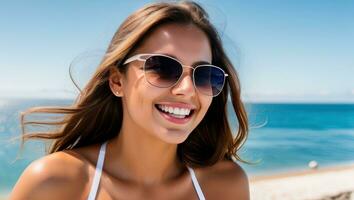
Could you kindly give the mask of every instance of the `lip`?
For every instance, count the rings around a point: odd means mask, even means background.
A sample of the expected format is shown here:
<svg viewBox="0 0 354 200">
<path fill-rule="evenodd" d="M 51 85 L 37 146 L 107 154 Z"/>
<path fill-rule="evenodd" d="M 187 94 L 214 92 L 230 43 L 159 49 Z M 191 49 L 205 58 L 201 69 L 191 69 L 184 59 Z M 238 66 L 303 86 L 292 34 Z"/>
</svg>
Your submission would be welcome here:
<svg viewBox="0 0 354 200">
<path fill-rule="evenodd" d="M 168 114 L 161 111 L 157 108 L 156 109 L 157 105 L 154 106 L 158 113 L 160 113 L 161 116 L 167 120 L 173 123 L 178 124 L 185 124 L 189 122 L 194 114 L 194 112 L 189 115 L 188 117 L 182 118 L 176 118 L 172 116 L 168 115 Z M 185 108 L 187 107 L 183 107 L 181 108 Z"/>
</svg>

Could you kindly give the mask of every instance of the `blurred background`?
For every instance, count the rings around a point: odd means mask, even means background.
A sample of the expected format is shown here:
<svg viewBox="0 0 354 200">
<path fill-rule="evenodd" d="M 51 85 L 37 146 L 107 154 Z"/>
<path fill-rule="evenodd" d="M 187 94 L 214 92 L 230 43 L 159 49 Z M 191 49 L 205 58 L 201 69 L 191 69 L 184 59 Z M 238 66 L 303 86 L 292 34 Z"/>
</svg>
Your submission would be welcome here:
<svg viewBox="0 0 354 200">
<path fill-rule="evenodd" d="M 266 1 L 257 0 L 251 1 L 200 0 L 201 5 L 206 9 L 221 36 L 228 54 L 235 65 L 241 79 L 242 95 L 249 115 L 251 128 L 249 138 L 239 153 L 247 161 L 259 162 L 257 165 L 242 165 L 250 177 L 302 170 L 307 169 L 309 161 L 316 161 L 320 167 L 348 165 L 354 162 L 354 1 L 347 0 L 335 1 L 330 0 Z M 24 169 L 30 162 L 44 155 L 43 143 L 34 141 L 28 142 L 20 158 L 16 158 L 19 153 L 19 141 L 9 142 L 10 138 L 20 135 L 19 113 L 32 106 L 63 105 L 70 105 L 79 93 L 70 79 L 69 66 L 73 66 L 72 73 L 79 86 L 83 86 L 90 76 L 121 22 L 131 13 L 151 1 L 82 1 L 40 1 L 14 1 L 2 2 L 0 9 L 0 181 L 0 193 L 5 194 L 9 192 Z M 236 127 L 235 115 L 230 115 L 230 122 Z"/>
</svg>

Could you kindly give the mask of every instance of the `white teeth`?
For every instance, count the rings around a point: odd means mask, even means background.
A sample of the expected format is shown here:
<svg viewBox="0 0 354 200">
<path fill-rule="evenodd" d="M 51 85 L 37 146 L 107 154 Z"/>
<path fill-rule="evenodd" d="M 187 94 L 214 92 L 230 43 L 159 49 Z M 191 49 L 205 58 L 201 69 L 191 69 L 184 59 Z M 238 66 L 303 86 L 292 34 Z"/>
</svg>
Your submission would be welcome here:
<svg viewBox="0 0 354 200">
<path fill-rule="evenodd" d="M 182 111 L 178 108 L 174 108 L 173 111 L 174 114 L 182 115 L 183 114 L 179 111 Z"/>
<path fill-rule="evenodd" d="M 158 105 L 159 108 L 164 111 L 175 115 L 185 116 L 190 114 L 191 110 L 186 108 L 185 108 L 169 107 L 165 105 Z"/>
<path fill-rule="evenodd" d="M 185 115 L 180 115 L 170 114 L 173 116 L 177 118 L 185 118 Z"/>
</svg>

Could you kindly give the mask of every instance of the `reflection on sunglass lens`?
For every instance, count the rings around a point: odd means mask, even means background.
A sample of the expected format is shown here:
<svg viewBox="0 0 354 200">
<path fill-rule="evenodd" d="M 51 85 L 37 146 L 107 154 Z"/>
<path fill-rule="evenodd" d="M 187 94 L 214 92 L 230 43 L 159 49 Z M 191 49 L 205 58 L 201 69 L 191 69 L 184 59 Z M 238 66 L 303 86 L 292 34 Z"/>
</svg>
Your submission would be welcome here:
<svg viewBox="0 0 354 200">
<path fill-rule="evenodd" d="M 173 85 L 173 84 L 177 82 L 183 71 L 183 69 L 181 65 L 176 61 L 170 58 L 163 56 L 152 56 L 146 60 L 145 63 L 145 75 L 147 79 L 148 82 L 155 86 L 160 87 L 169 87 Z"/>
<path fill-rule="evenodd" d="M 220 69 L 216 67 L 212 66 L 200 66 L 195 69 L 195 84 L 198 90 L 202 93 L 210 96 L 214 96 L 218 94 L 219 94 L 223 87 L 224 83 L 224 72 Z"/>
</svg>

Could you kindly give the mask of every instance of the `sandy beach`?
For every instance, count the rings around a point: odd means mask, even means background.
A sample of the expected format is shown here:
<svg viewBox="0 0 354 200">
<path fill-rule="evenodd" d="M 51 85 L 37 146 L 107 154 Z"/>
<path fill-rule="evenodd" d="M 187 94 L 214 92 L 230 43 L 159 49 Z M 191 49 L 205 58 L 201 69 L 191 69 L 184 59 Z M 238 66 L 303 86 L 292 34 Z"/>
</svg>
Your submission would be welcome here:
<svg viewBox="0 0 354 200">
<path fill-rule="evenodd" d="M 314 170 L 309 170 L 269 176 L 264 176 L 250 177 L 250 186 L 251 200 L 320 200 L 338 199 L 345 200 L 347 199 L 354 200 L 354 165 L 348 165 L 346 166 L 333 167 Z"/>
<path fill-rule="evenodd" d="M 9 197 L 9 195 L 11 191 L 4 190 L 0 190 L 0 200 L 7 200 Z"/>
</svg>

